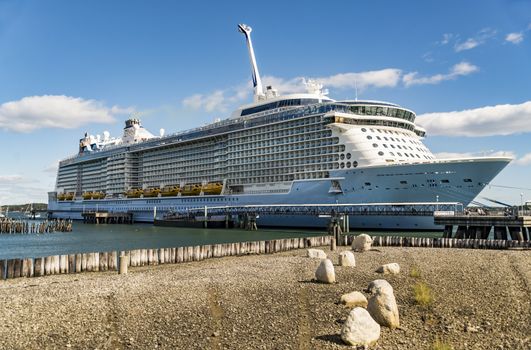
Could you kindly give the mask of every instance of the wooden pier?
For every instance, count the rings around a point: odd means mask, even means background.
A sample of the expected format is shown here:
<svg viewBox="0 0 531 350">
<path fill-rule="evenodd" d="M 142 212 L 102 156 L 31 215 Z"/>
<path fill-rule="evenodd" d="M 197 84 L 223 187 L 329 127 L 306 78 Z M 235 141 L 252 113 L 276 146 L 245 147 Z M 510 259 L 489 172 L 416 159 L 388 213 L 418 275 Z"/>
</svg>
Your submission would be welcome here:
<svg viewBox="0 0 531 350">
<path fill-rule="evenodd" d="M 445 215 L 435 215 L 434 218 L 435 225 L 444 225 L 445 229 L 442 238 L 487 239 L 493 229 L 493 238 L 497 240 L 507 240 L 510 236 L 510 240 L 526 241 L 530 240 L 531 228 L 531 216 L 512 216 L 490 215 L 467 215 L 463 214 Z M 457 228 L 454 230 L 454 225 Z"/>
<path fill-rule="evenodd" d="M 129 212 L 116 212 L 98 211 L 96 212 L 86 212 L 82 213 L 83 223 L 96 224 L 134 224 L 133 213 Z"/>
</svg>

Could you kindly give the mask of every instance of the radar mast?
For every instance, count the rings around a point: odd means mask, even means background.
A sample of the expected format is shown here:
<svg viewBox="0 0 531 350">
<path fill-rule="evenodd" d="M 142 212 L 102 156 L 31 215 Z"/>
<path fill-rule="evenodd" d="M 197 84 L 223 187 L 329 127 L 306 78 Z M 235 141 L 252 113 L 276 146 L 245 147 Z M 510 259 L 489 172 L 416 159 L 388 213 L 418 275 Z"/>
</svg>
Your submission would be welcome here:
<svg viewBox="0 0 531 350">
<path fill-rule="evenodd" d="M 251 34 L 252 28 L 244 24 L 238 24 L 238 29 L 241 33 L 245 35 L 246 40 L 249 52 L 251 64 L 253 78 L 254 94 L 254 100 L 257 101 L 265 99 L 265 95 L 263 90 L 261 81 L 256 61 L 252 44 L 251 37 L 250 32 Z"/>
</svg>

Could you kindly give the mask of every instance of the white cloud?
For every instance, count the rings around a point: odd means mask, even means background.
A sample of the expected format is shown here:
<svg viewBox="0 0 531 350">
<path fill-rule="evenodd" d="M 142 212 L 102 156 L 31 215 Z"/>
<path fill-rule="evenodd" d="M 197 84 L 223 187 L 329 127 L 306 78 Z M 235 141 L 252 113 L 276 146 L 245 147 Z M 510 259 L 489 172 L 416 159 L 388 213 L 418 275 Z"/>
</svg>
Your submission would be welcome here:
<svg viewBox="0 0 531 350">
<path fill-rule="evenodd" d="M 523 33 L 521 32 L 516 32 L 514 33 L 510 33 L 506 35 L 505 40 L 509 42 L 514 44 L 518 44 L 523 41 L 524 37 Z"/>
<path fill-rule="evenodd" d="M 531 100 L 520 104 L 513 105 L 507 104 L 503 105 L 487 106 L 479 108 L 460 111 L 422 114 L 417 117 L 417 122 L 427 130 L 428 134 L 433 135 L 456 136 L 483 136 L 504 135 L 531 132 Z"/>
<path fill-rule="evenodd" d="M 51 173 L 56 174 L 58 169 L 59 163 L 59 161 L 58 160 L 51 163 L 42 170 L 47 173 Z"/>
<path fill-rule="evenodd" d="M 380 88 L 389 87 L 395 87 L 400 81 L 402 74 L 400 69 L 389 68 L 380 70 L 370 71 L 355 73 L 343 73 L 325 77 L 314 78 L 314 80 L 322 84 L 327 88 L 344 89 L 353 89 L 357 86 L 361 90 L 372 87 Z M 252 87 L 250 83 L 247 83 L 223 90 L 217 90 L 209 94 L 196 94 L 185 98 L 182 102 L 185 107 L 196 110 L 202 109 L 208 112 L 228 112 L 229 108 L 248 99 L 252 93 Z M 305 92 L 304 77 L 297 77 L 290 79 L 286 79 L 273 76 L 263 76 L 262 81 L 264 87 L 271 85 L 273 88 L 277 89 L 280 94 L 285 94 Z"/>
<path fill-rule="evenodd" d="M 402 79 L 406 87 L 414 85 L 433 84 L 437 84 L 443 81 L 455 79 L 460 76 L 465 76 L 475 72 L 480 71 L 478 67 L 465 61 L 463 61 L 455 65 L 451 68 L 449 73 L 445 74 L 437 74 L 432 76 L 424 77 L 418 77 L 418 72 L 413 72 L 405 74 Z"/>
<path fill-rule="evenodd" d="M 479 41 L 473 38 L 470 38 L 465 41 L 466 42 L 459 43 L 455 45 L 455 51 L 458 52 L 466 50 L 469 50 L 478 46 L 481 44 Z"/>
<path fill-rule="evenodd" d="M 485 43 L 489 39 L 496 35 L 497 31 L 490 28 L 484 28 L 478 32 L 476 36 L 469 38 L 463 42 L 457 42 L 454 46 L 454 51 L 459 52 L 472 49 L 476 47 Z"/>
<path fill-rule="evenodd" d="M 133 112 L 131 108 L 124 109 L 116 106 L 111 107 L 107 107 L 101 102 L 94 100 L 89 100 L 61 95 L 44 95 L 25 97 L 16 101 L 7 102 L 0 105 L 0 128 L 20 132 L 30 132 L 42 128 L 66 128 L 64 129 L 76 128 L 88 123 L 109 123 L 114 122 L 114 116 L 120 114 L 129 113 Z"/>
<path fill-rule="evenodd" d="M 342 89 L 353 89 L 357 85 L 358 89 L 363 89 L 371 87 L 375 87 L 379 88 L 386 87 L 394 87 L 399 83 L 402 73 L 400 69 L 389 68 L 387 69 L 357 73 L 345 73 L 333 75 L 333 76 L 317 78 L 317 81 L 328 87 Z"/>
<path fill-rule="evenodd" d="M 515 161 L 515 164 L 520 165 L 531 165 L 531 153 L 528 153 L 523 156 Z"/>
<path fill-rule="evenodd" d="M 20 175 L 0 175 L 0 184 L 15 184 L 24 183 L 28 181 L 27 179 Z"/>
<path fill-rule="evenodd" d="M 443 36 L 443 38 L 440 43 L 442 45 L 447 45 L 454 36 L 452 33 L 444 33 Z"/>
</svg>

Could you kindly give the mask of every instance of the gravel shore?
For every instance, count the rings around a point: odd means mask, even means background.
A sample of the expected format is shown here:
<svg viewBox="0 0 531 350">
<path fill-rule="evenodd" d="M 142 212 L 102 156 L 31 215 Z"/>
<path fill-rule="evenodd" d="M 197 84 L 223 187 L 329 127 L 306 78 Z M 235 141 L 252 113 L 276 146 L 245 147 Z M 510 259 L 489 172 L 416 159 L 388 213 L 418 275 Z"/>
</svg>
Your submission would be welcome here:
<svg viewBox="0 0 531 350">
<path fill-rule="evenodd" d="M 119 275 L 113 272 L 50 276 L 37 278 L 0 281 L 0 321 L 0 349 L 154 349 L 348 349 L 339 338 L 340 329 L 350 310 L 337 303 L 341 295 L 353 291 L 363 291 L 370 281 L 383 277 L 374 272 L 381 264 L 396 262 L 401 266 L 400 275 L 384 276 L 393 285 L 399 309 L 401 330 L 382 329 L 381 337 L 374 349 L 430 349 L 436 337 L 452 345 L 454 349 L 531 349 L 531 251 L 509 251 L 383 247 L 364 253 L 355 253 L 357 268 L 335 266 L 338 284 L 329 285 L 312 282 L 319 260 L 305 258 L 306 250 L 299 250 L 271 255 L 228 257 L 182 264 L 132 268 L 128 275 Z M 419 279 L 427 283 L 434 293 L 435 300 L 430 309 L 423 309 L 414 303 L 412 287 Z M 337 263 L 338 252 L 347 248 L 341 247 L 335 252 L 324 251 Z M 410 277 L 410 271 L 414 267 L 422 272 L 420 278 Z"/>
</svg>

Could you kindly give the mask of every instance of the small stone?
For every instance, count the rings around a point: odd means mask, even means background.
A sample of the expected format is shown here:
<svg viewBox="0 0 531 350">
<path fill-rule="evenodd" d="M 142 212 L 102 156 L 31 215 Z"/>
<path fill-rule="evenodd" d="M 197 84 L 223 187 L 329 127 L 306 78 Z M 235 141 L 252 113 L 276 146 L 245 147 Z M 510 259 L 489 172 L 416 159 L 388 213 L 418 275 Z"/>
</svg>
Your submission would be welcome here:
<svg viewBox="0 0 531 350">
<path fill-rule="evenodd" d="M 368 302 L 366 298 L 361 292 L 355 291 L 350 293 L 342 295 L 340 299 L 341 303 L 348 307 L 361 307 L 366 308 L 368 303 Z"/>
<path fill-rule="evenodd" d="M 373 240 L 372 239 L 369 235 L 365 234 L 362 234 L 355 237 L 352 244 L 352 250 L 362 252 L 370 250 L 372 245 Z"/>
<path fill-rule="evenodd" d="M 397 305 L 393 290 L 384 284 L 382 282 L 379 288 L 373 288 L 376 292 L 369 298 L 368 303 L 367 310 L 376 322 L 378 322 L 381 326 L 385 326 L 393 329 L 399 327 L 399 314 Z"/>
<path fill-rule="evenodd" d="M 330 283 L 335 283 L 335 272 L 334 267 L 331 260 L 329 259 L 323 259 L 319 265 L 315 273 L 315 277 L 318 282 L 327 283 L 332 284 Z"/>
<path fill-rule="evenodd" d="M 352 252 L 348 251 L 341 251 L 339 255 L 339 265 L 341 266 L 354 267 L 356 266 L 354 254 Z"/>
<path fill-rule="evenodd" d="M 341 338 L 346 344 L 354 346 L 368 346 L 376 343 L 380 336 L 380 325 L 372 319 L 371 315 L 363 308 L 357 307 L 352 310 L 346 320 L 341 331 Z"/>
<path fill-rule="evenodd" d="M 307 256 L 310 258 L 326 259 L 327 257 L 326 253 L 322 250 L 318 249 L 307 249 Z"/>
<path fill-rule="evenodd" d="M 399 274 L 400 270 L 400 267 L 398 263 L 391 263 L 380 266 L 376 271 L 376 272 L 386 274 Z"/>
</svg>

